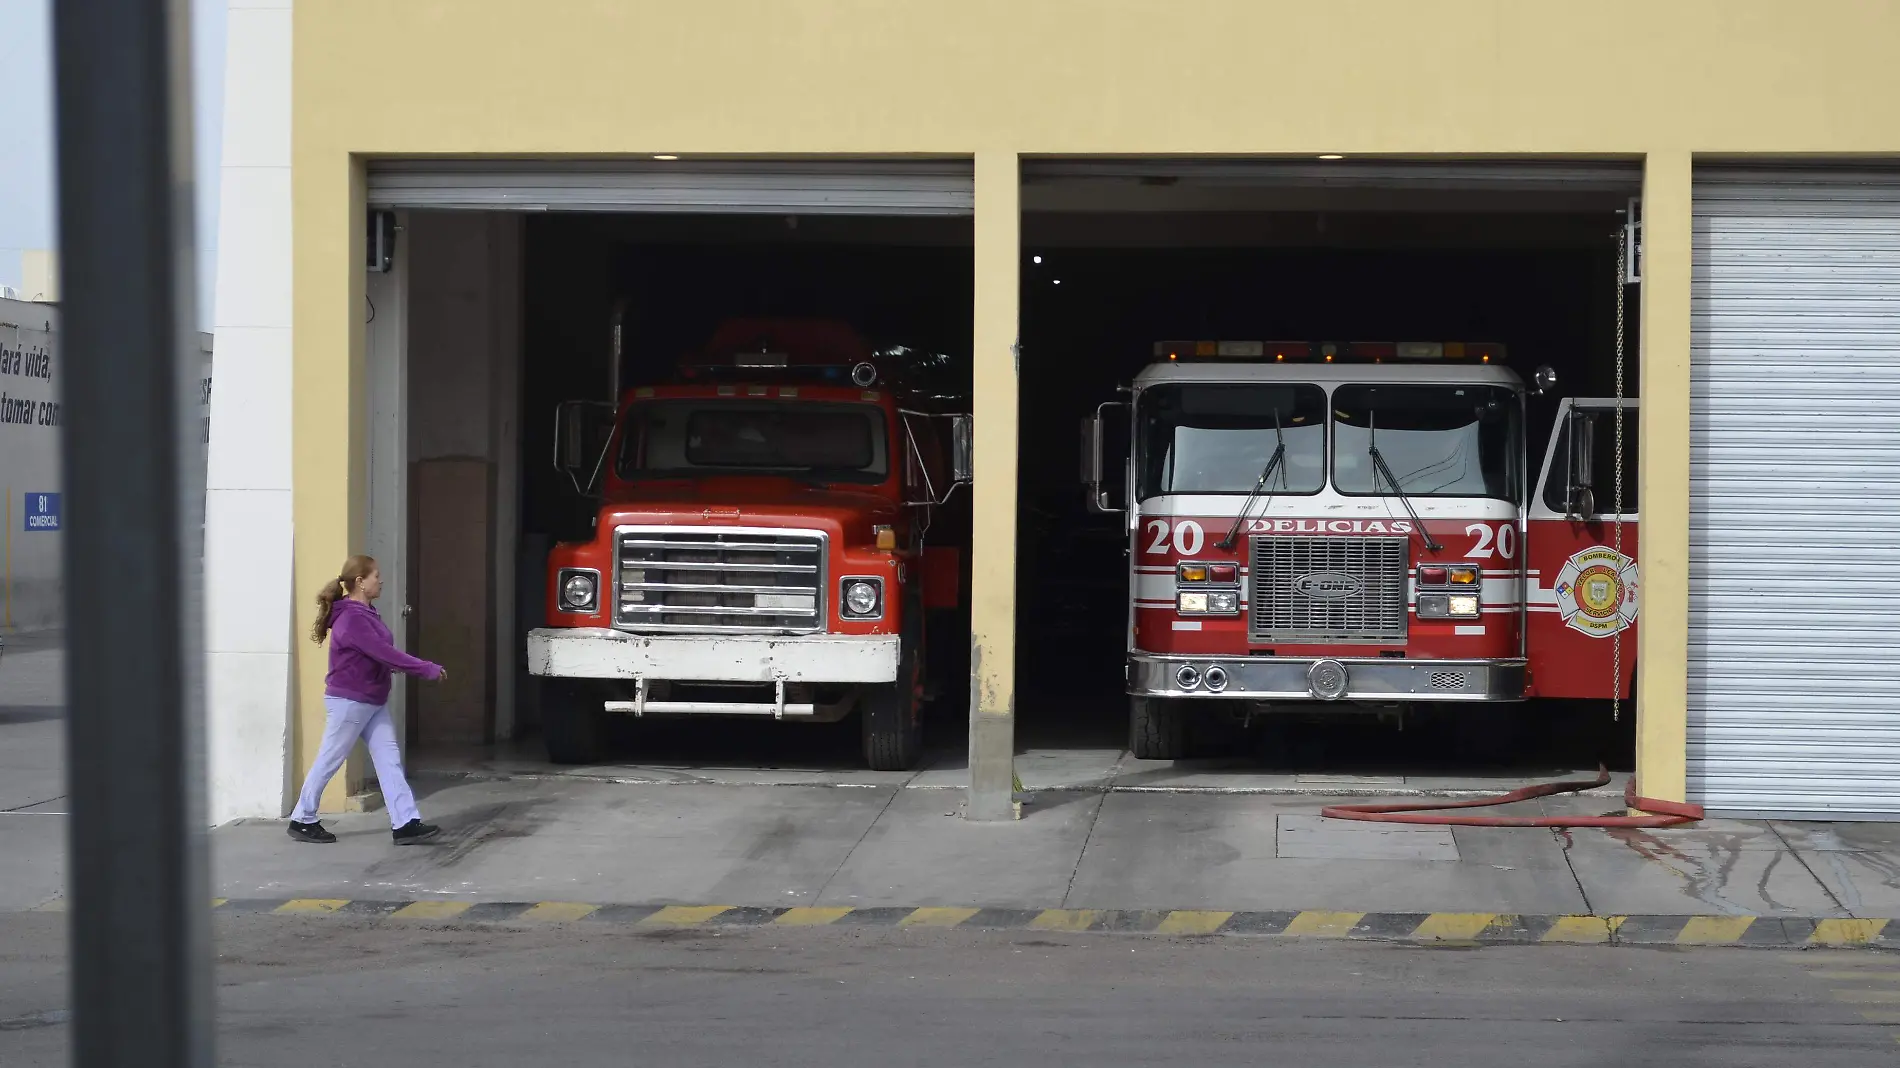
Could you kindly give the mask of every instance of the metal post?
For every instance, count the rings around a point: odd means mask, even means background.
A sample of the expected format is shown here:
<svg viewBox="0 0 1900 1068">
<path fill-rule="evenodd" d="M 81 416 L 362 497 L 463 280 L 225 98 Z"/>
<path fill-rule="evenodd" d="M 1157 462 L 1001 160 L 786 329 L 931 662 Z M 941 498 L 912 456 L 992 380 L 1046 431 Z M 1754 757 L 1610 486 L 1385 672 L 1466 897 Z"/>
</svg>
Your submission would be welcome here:
<svg viewBox="0 0 1900 1068">
<path fill-rule="evenodd" d="M 69 881 L 74 1063 L 81 1067 L 207 1068 L 212 1064 L 209 911 L 202 791 L 200 586 L 191 580 L 199 564 L 203 450 L 193 412 L 198 371 L 192 248 L 189 0 L 62 0 L 53 5 L 64 339 L 63 432 L 70 834 Z"/>
</svg>

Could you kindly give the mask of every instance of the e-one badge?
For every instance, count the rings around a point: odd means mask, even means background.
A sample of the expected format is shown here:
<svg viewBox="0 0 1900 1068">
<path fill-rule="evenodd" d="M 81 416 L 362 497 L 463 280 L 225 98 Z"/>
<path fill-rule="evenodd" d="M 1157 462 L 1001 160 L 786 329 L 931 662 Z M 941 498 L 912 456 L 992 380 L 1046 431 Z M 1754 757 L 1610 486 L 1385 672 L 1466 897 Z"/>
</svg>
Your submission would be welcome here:
<svg viewBox="0 0 1900 1068">
<path fill-rule="evenodd" d="M 1559 572 L 1554 590 L 1559 611 L 1568 626 L 1590 637 L 1610 637 L 1633 625 L 1638 615 L 1639 572 L 1635 560 L 1608 547 L 1596 546 L 1574 554 Z"/>
</svg>

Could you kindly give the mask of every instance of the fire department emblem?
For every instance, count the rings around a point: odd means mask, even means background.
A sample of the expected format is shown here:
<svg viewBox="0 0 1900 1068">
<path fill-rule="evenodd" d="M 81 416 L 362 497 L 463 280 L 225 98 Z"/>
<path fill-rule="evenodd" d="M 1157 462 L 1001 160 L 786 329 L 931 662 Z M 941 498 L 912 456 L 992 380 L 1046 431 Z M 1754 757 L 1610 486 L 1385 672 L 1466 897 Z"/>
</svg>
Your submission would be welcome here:
<svg viewBox="0 0 1900 1068">
<path fill-rule="evenodd" d="M 1639 570 L 1635 561 L 1607 546 L 1595 546 L 1574 554 L 1559 572 L 1554 589 L 1558 610 L 1568 626 L 1590 637 L 1610 637 L 1632 626 L 1638 615 Z"/>
</svg>

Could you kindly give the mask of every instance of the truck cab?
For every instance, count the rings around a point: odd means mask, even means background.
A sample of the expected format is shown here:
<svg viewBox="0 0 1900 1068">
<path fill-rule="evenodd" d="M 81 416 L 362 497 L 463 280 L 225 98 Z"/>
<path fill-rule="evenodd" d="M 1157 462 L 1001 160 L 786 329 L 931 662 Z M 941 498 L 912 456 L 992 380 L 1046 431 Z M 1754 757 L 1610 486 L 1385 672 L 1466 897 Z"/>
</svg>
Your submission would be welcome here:
<svg viewBox="0 0 1900 1068">
<path fill-rule="evenodd" d="M 1190 718 L 1210 712 L 1401 712 L 1419 703 L 1484 705 L 1523 701 L 1528 695 L 1620 695 L 1622 663 L 1556 668 L 1601 637 L 1618 642 L 1635 617 L 1634 530 L 1619 549 L 1598 544 L 1608 526 L 1573 478 L 1589 466 L 1564 462 L 1557 508 L 1539 511 L 1561 451 L 1556 440 L 1544 451 L 1545 475 L 1533 492 L 1525 434 L 1526 387 L 1497 344 L 1321 342 L 1161 342 L 1124 401 L 1104 403 L 1085 428 L 1085 478 L 1096 510 L 1125 512 L 1129 552 L 1127 685 L 1132 750 L 1138 758 L 1169 759 L 1183 755 Z M 1559 430 L 1569 435 L 1564 458 L 1590 449 L 1567 401 Z M 1118 471 L 1108 466 L 1107 446 L 1124 429 L 1128 446 Z M 1603 621 L 1595 631 L 1570 625 L 1579 603 Z"/>
<path fill-rule="evenodd" d="M 860 713 L 865 761 L 876 770 L 914 767 L 921 750 L 921 691 L 927 653 L 926 610 L 958 603 L 960 550 L 931 540 L 932 515 L 969 476 L 970 416 L 943 410 L 944 398 L 913 386 L 914 355 L 907 350 L 875 351 L 845 324 L 791 320 L 739 320 L 722 326 L 703 350 L 682 359 L 669 380 L 629 387 L 612 408 L 571 401 L 557 416 L 557 465 L 597 502 L 591 538 L 557 544 L 549 555 L 546 624 L 528 635 L 529 668 L 544 683 L 543 726 L 550 759 L 565 763 L 597 762 L 608 716 L 762 716 L 794 722 L 832 722 Z"/>
</svg>

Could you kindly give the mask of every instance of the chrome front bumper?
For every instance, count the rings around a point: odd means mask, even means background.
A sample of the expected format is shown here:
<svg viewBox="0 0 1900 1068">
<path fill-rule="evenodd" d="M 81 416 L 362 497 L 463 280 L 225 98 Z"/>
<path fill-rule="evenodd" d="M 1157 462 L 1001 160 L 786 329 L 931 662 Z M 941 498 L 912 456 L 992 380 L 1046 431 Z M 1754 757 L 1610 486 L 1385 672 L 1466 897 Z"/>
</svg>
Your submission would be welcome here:
<svg viewBox="0 0 1900 1068">
<path fill-rule="evenodd" d="M 550 677 L 738 683 L 888 683 L 897 679 L 901 640 L 895 635 L 852 636 L 823 634 L 814 635 L 636 634 L 604 628 L 544 628 L 528 632 L 529 669 L 532 675 Z"/>
<path fill-rule="evenodd" d="M 1134 696 L 1219 698 L 1261 701 L 1523 701 L 1527 668 L 1523 660 L 1412 660 L 1389 658 L 1205 657 L 1130 653 L 1127 669 L 1127 692 Z M 1345 691 L 1336 697 L 1321 697 L 1314 687 L 1315 664 L 1337 665 L 1345 671 Z M 1192 667 L 1197 678 L 1204 679 L 1209 668 L 1218 667 L 1226 676 L 1225 687 L 1213 691 L 1203 682 L 1184 687 L 1180 677 L 1182 667 Z"/>
</svg>

